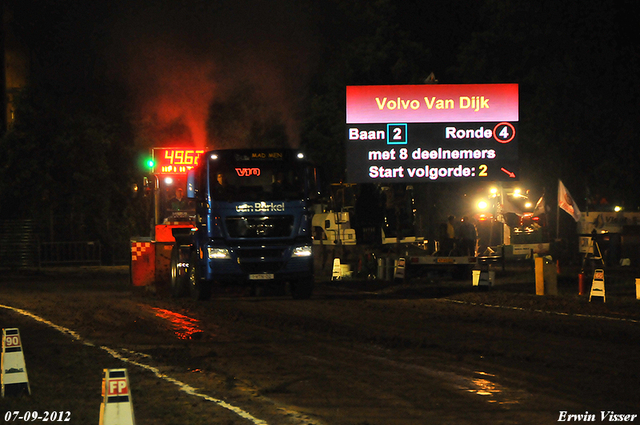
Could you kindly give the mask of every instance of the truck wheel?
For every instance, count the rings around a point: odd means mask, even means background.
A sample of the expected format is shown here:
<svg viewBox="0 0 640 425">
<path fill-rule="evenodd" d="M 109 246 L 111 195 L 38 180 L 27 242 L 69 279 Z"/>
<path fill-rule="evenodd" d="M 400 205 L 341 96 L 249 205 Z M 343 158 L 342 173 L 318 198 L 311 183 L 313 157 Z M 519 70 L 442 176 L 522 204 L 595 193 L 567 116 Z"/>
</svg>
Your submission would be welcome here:
<svg viewBox="0 0 640 425">
<path fill-rule="evenodd" d="M 198 266 L 198 261 L 199 259 L 196 251 L 191 253 L 188 270 L 188 278 L 189 292 L 192 298 L 196 300 L 206 300 L 210 298 L 211 294 L 211 290 L 210 283 L 203 280 L 201 276 L 200 269 Z"/>
<path fill-rule="evenodd" d="M 189 259 L 188 254 L 184 248 L 180 249 L 177 244 L 173 246 L 171 257 L 171 263 L 170 267 L 171 271 L 171 293 L 172 297 L 177 298 L 185 296 L 187 294 L 188 286 L 187 287 L 188 279 L 188 273 L 187 262 Z"/>
<path fill-rule="evenodd" d="M 291 294 L 293 299 L 307 299 L 311 297 L 313 290 L 313 278 L 306 279 L 301 279 L 295 280 L 291 282 Z"/>
</svg>

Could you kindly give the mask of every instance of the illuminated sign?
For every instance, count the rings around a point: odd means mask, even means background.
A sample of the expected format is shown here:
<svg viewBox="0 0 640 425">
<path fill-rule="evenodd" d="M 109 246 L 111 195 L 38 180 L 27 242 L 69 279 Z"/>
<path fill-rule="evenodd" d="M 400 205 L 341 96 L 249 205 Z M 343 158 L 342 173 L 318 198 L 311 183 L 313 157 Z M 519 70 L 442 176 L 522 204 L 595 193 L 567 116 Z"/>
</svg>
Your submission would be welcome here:
<svg viewBox="0 0 640 425">
<path fill-rule="evenodd" d="M 244 204 L 236 206 L 236 211 L 244 213 L 251 212 L 285 212 L 285 206 L 284 202 L 278 203 L 271 202 L 269 203 L 262 201 L 260 202 L 256 202 L 253 204 Z"/>
<path fill-rule="evenodd" d="M 251 154 L 251 158 L 254 159 L 283 159 L 284 156 L 282 152 L 255 152 Z"/>
<path fill-rule="evenodd" d="M 246 176 L 252 176 L 250 175 L 260 176 L 261 172 L 260 168 L 248 168 L 244 167 L 246 168 L 235 168 L 237 175 L 241 177 Z"/>
<path fill-rule="evenodd" d="M 201 149 L 179 148 L 153 148 L 152 152 L 154 163 L 153 173 L 158 174 L 184 174 L 193 168 L 198 165 L 198 160 L 205 150 Z"/>
<path fill-rule="evenodd" d="M 377 183 L 479 180 L 515 180 L 518 174 L 518 153 L 517 144 L 518 122 L 518 86 L 514 84 L 486 84 L 482 85 L 415 85 L 393 86 L 347 86 L 346 156 L 348 181 L 354 183 Z"/>
</svg>

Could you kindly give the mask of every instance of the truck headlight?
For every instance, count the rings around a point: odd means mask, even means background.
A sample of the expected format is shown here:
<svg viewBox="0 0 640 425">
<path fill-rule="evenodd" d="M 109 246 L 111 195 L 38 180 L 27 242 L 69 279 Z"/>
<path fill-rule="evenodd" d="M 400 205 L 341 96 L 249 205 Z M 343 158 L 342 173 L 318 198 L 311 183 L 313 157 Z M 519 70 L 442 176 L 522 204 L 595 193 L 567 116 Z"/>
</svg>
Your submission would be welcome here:
<svg viewBox="0 0 640 425">
<path fill-rule="evenodd" d="M 209 259 L 231 259 L 230 254 L 228 249 L 224 248 L 208 247 L 208 255 Z"/>
<path fill-rule="evenodd" d="M 294 257 L 308 257 L 312 255 L 312 246 L 299 246 L 294 248 L 292 255 Z"/>
</svg>

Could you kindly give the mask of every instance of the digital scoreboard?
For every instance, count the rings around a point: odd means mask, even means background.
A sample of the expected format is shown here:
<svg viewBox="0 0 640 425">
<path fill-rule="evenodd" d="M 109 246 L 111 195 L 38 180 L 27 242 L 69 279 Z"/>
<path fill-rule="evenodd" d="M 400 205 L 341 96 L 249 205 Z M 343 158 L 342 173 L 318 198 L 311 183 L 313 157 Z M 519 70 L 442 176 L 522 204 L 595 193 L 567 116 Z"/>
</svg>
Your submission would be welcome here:
<svg viewBox="0 0 640 425">
<path fill-rule="evenodd" d="M 347 86 L 346 160 L 348 181 L 352 183 L 382 183 L 484 180 L 491 181 L 514 180 L 518 178 L 518 153 L 517 144 L 518 122 L 518 84 L 480 84 L 474 85 Z"/>
<path fill-rule="evenodd" d="M 185 174 L 191 169 L 198 165 L 198 161 L 200 157 L 205 151 L 204 149 L 182 148 L 152 148 L 153 165 L 153 174 Z"/>
</svg>

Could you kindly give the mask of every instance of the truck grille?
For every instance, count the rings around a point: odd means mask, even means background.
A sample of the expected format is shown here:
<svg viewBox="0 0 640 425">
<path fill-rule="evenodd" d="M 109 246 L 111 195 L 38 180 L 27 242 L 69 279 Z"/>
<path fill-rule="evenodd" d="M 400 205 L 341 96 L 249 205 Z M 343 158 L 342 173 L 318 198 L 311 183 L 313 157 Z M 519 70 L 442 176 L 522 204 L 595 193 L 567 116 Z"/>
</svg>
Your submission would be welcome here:
<svg viewBox="0 0 640 425">
<path fill-rule="evenodd" d="M 238 257 L 241 259 L 263 259 L 267 258 L 272 259 L 282 259 L 284 254 L 284 249 L 280 248 L 262 248 L 258 247 L 249 249 L 245 248 L 238 250 Z"/>
<path fill-rule="evenodd" d="M 284 263 L 282 262 L 269 262 L 267 263 L 260 262 L 256 263 L 241 263 L 240 266 L 241 270 L 245 273 L 275 273 L 279 271 L 283 267 Z"/>
<path fill-rule="evenodd" d="M 235 238 L 261 238 L 284 237 L 290 237 L 293 230 L 293 216 L 277 216 L 273 217 L 228 217 L 225 222 L 229 236 Z"/>
<path fill-rule="evenodd" d="M 268 247 L 242 246 L 236 249 L 237 256 L 240 267 L 244 273 L 274 273 L 280 270 L 284 265 L 285 247 Z"/>
</svg>

